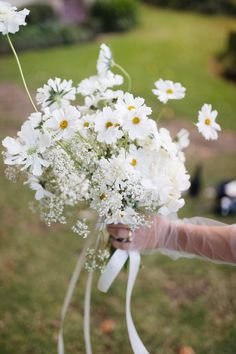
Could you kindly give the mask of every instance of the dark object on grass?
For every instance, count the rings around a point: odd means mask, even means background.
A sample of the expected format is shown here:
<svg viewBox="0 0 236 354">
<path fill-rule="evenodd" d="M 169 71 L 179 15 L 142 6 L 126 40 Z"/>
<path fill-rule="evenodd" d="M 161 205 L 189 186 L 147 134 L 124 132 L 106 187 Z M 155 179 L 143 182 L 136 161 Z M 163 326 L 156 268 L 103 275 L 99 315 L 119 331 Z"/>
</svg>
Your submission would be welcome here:
<svg viewBox="0 0 236 354">
<path fill-rule="evenodd" d="M 189 195 L 193 197 L 197 197 L 200 193 L 202 185 L 202 166 L 200 165 L 199 164 L 196 168 L 194 173 L 191 179 L 191 185 L 189 191 Z"/>
<path fill-rule="evenodd" d="M 229 34 L 228 44 L 225 52 L 219 55 L 218 58 L 220 61 L 223 68 L 222 67 L 223 75 L 227 78 L 236 81 L 236 31 L 231 31 Z"/>
<path fill-rule="evenodd" d="M 236 215 L 236 179 L 234 180 L 229 180 L 220 182 L 216 188 L 216 205 L 215 209 L 217 214 L 222 215 L 220 216 Z"/>
</svg>

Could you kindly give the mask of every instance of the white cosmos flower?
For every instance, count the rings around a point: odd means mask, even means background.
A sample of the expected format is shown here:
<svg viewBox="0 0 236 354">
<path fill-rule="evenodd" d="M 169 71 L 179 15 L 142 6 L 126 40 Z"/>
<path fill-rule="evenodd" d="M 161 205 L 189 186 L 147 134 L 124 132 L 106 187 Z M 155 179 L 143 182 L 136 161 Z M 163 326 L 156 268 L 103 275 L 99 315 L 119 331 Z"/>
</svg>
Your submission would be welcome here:
<svg viewBox="0 0 236 354">
<path fill-rule="evenodd" d="M 41 184 L 39 179 L 33 176 L 31 176 L 25 183 L 25 184 L 29 184 L 31 189 L 35 191 L 35 198 L 36 200 L 40 200 L 46 197 L 50 198 L 51 196 L 52 198 L 53 194 L 45 189 L 42 184 Z"/>
<path fill-rule="evenodd" d="M 144 148 L 144 149 L 149 151 L 158 152 L 160 148 L 160 142 L 156 124 L 154 121 L 150 120 L 149 122 L 150 126 L 150 134 L 146 137 L 143 139 L 138 139 L 138 144 Z"/>
<path fill-rule="evenodd" d="M 107 101 L 111 101 L 116 100 L 123 97 L 124 94 L 122 90 L 114 90 L 116 91 L 109 89 L 107 90 L 103 93 L 102 94 L 100 97 L 102 99 L 103 99 Z"/>
<path fill-rule="evenodd" d="M 153 128 L 152 121 L 148 119 L 146 115 L 142 113 L 142 108 L 138 108 L 140 109 L 132 110 L 124 116 L 123 121 L 123 129 L 128 132 L 129 137 L 133 140 L 136 139 L 145 139 L 150 133 L 152 126 Z"/>
<path fill-rule="evenodd" d="M 90 114 L 86 114 L 86 115 L 81 116 L 78 121 L 79 125 L 79 131 L 84 135 L 86 135 L 89 129 L 93 128 L 94 126 L 94 122 L 96 118 L 95 116 Z"/>
<path fill-rule="evenodd" d="M 123 158 L 128 164 L 128 165 L 138 173 L 139 173 L 143 176 L 147 176 L 148 174 L 149 165 L 150 161 L 150 155 L 142 148 L 137 148 L 133 143 L 130 147 L 128 152 L 126 152 L 123 148 L 119 156 Z"/>
<path fill-rule="evenodd" d="M 38 128 L 43 121 L 43 114 L 40 112 L 35 112 L 31 114 L 28 118 L 28 119 L 30 122 L 32 127 L 34 128 Z"/>
<path fill-rule="evenodd" d="M 85 79 L 80 82 L 78 86 L 77 91 L 78 93 L 84 96 L 88 96 L 93 95 L 97 90 L 98 92 L 100 88 L 100 84 L 98 76 L 92 76 L 90 77 Z"/>
<path fill-rule="evenodd" d="M 100 142 L 104 142 L 108 144 L 110 144 L 114 143 L 123 136 L 123 132 L 120 128 L 121 126 L 121 122 L 119 118 L 119 113 L 118 111 L 114 111 L 109 107 L 105 107 L 102 112 L 98 115 L 95 121 L 95 131 L 98 132 L 97 139 Z"/>
<path fill-rule="evenodd" d="M 29 169 L 32 174 L 36 176 L 40 176 L 43 171 L 43 167 L 48 167 L 49 163 L 45 160 L 44 160 L 42 155 L 50 145 L 50 138 L 48 134 L 41 133 L 39 129 L 34 129 L 29 121 L 26 121 L 22 126 L 21 130 L 18 134 L 18 138 L 15 139 L 10 137 L 6 137 L 2 142 L 2 144 L 7 150 L 5 154 L 5 158 L 4 163 L 10 165 L 23 165 L 23 169 Z"/>
<path fill-rule="evenodd" d="M 48 129 L 51 134 L 58 140 L 63 139 L 70 139 L 75 133 L 75 132 L 79 130 L 79 123 L 80 113 L 76 108 L 72 106 L 71 106 L 66 107 L 66 108 L 53 111 L 50 118 L 45 122 L 44 127 Z"/>
<path fill-rule="evenodd" d="M 175 139 L 175 143 L 177 147 L 178 150 L 182 150 L 188 147 L 190 142 L 189 137 L 189 132 L 185 129 L 181 129 L 177 134 L 176 138 Z"/>
<path fill-rule="evenodd" d="M 72 80 L 66 81 L 68 80 L 62 80 L 58 78 L 53 79 L 49 79 L 47 83 L 43 87 L 38 89 L 36 97 L 37 103 L 41 105 L 43 109 L 44 108 L 49 107 L 51 111 L 55 110 L 55 109 L 67 107 L 70 103 L 76 99 L 76 89 L 72 85 Z"/>
<path fill-rule="evenodd" d="M 152 112 L 151 108 L 146 106 L 144 103 L 145 102 L 143 98 L 139 97 L 135 97 L 131 94 L 130 93 L 126 93 L 122 96 L 124 97 L 119 98 L 115 106 L 117 110 L 118 110 L 125 114 L 128 112 L 138 109 L 142 114 L 147 116 L 151 114 Z"/>
<path fill-rule="evenodd" d="M 121 211 L 122 210 L 117 211 L 117 212 L 114 216 L 110 218 L 109 223 L 119 223 L 127 225 L 132 225 L 134 224 L 137 217 L 137 213 L 136 212 L 133 208 L 129 207 L 126 207 L 125 209 Z"/>
<path fill-rule="evenodd" d="M 165 128 L 160 128 L 158 134 L 159 132 L 159 141 L 162 148 L 172 156 L 172 157 L 177 155 L 177 147 L 175 143 L 173 142 L 169 131 Z"/>
<path fill-rule="evenodd" d="M 198 129 L 198 130 L 203 136 L 206 140 L 215 140 L 219 137 L 217 131 L 221 131 L 221 129 L 220 125 L 215 122 L 216 116 L 217 118 L 218 113 L 216 110 L 212 110 L 212 105 L 208 104 L 204 104 L 200 111 L 199 110 L 198 122 L 196 125 Z"/>
<path fill-rule="evenodd" d="M 184 206 L 185 202 L 183 198 L 177 199 L 173 197 L 174 198 L 170 198 L 167 203 L 160 208 L 158 212 L 160 212 L 158 213 L 164 216 L 167 216 L 171 214 L 175 213 Z"/>
<path fill-rule="evenodd" d="M 186 89 L 179 83 L 174 83 L 173 81 L 160 79 L 153 84 L 157 87 L 154 89 L 152 91 L 162 103 L 167 103 L 167 101 L 172 99 L 177 100 L 179 100 L 185 97 Z"/>
<path fill-rule="evenodd" d="M 122 76 L 114 73 L 110 71 L 108 71 L 106 75 L 102 78 L 100 78 L 100 81 L 102 85 L 103 85 L 105 89 L 103 91 L 108 88 L 113 88 L 111 87 L 122 85 L 124 80 Z"/>
<path fill-rule="evenodd" d="M 123 77 L 119 75 L 115 74 L 110 71 L 108 71 L 106 75 L 107 76 L 92 76 L 88 78 L 81 81 L 78 86 L 77 92 L 84 96 L 90 96 L 95 94 L 96 93 L 102 93 L 106 91 L 109 88 L 123 84 Z"/>
<path fill-rule="evenodd" d="M 97 63 L 97 69 L 98 75 L 102 76 L 106 76 L 107 73 L 111 68 L 113 64 L 112 53 L 109 47 L 105 44 L 101 44 L 100 48 L 99 57 Z"/>
<path fill-rule="evenodd" d="M 4 35 L 11 33 L 13 34 L 19 31 L 19 27 L 22 25 L 25 26 L 26 24 L 25 19 L 27 15 L 29 15 L 30 11 L 28 9 L 24 9 L 20 11 L 17 11 L 17 8 L 12 6 L 10 3 L 4 1 L 0 1 L 0 32 Z"/>
</svg>

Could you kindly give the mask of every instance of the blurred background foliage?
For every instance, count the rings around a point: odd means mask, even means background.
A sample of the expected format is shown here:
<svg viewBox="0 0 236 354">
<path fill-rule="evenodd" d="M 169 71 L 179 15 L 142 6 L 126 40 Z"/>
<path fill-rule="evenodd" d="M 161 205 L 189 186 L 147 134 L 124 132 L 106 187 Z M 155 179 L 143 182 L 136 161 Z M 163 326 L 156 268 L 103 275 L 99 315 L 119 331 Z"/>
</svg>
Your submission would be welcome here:
<svg viewBox="0 0 236 354">
<path fill-rule="evenodd" d="M 172 102 L 166 107 L 162 120 L 157 124 L 170 128 L 172 135 L 182 127 L 189 128 L 192 146 L 187 152 L 187 168 L 200 186 L 199 191 L 195 197 L 186 195 L 186 205 L 181 212 L 180 217 L 204 216 L 218 219 L 227 223 L 235 223 L 235 216 L 221 217 L 215 214 L 216 199 L 209 198 L 208 188 L 214 188 L 220 181 L 236 178 L 236 118 L 236 87 L 231 74 L 235 71 L 235 48 L 236 22 L 232 12 L 225 16 L 225 9 L 213 16 L 190 11 L 162 8 L 161 3 L 155 6 L 129 0 L 99 0 L 90 7 L 82 22 L 64 21 L 54 7 L 34 5 L 29 20 L 30 24 L 12 38 L 17 48 L 26 51 L 19 54 L 32 94 L 51 77 L 60 77 L 73 80 L 75 84 L 86 77 L 95 73 L 95 64 L 100 43 L 104 42 L 111 46 L 117 62 L 129 72 L 133 80 L 133 94 L 145 97 L 148 105 L 152 106 L 154 120 L 161 107 L 151 91 L 154 81 L 161 77 L 181 82 L 187 89 L 186 98 L 180 102 Z M 0 166 L 0 314 L 0 354 L 56 354 L 56 344 L 61 306 L 71 273 L 78 257 L 82 241 L 70 233 L 66 226 L 58 225 L 48 228 L 39 220 L 39 216 L 30 212 L 27 207 L 34 194 L 19 183 L 13 184 L 5 178 L 2 160 Z M 133 311 L 138 330 L 151 353 L 180 354 L 236 354 L 236 275 L 234 267 L 212 264 L 198 260 L 181 260 L 174 262 L 166 257 L 157 254 L 150 257 L 143 257 L 143 268 L 139 276 L 134 293 Z M 124 270 L 108 295 L 100 294 L 94 286 L 92 309 L 92 339 L 95 354 L 121 354 L 131 353 L 126 331 L 124 306 L 127 275 Z M 8 135 L 14 136 L 32 109 L 24 92 L 13 56 L 7 54 L 8 50 L 1 36 L 0 45 L 0 67 L 0 139 Z M 86 278 L 85 272 L 75 294 L 66 323 L 65 332 L 67 353 L 84 353 L 82 323 L 84 287 Z M 197 118 L 197 112 L 203 103 L 211 103 L 219 112 L 218 120 L 223 129 L 217 142 L 205 142 L 197 132 L 193 124 Z M 202 166 L 201 175 L 194 174 L 198 165 Z M 204 1 L 215 5 L 223 2 Z M 191 1 L 200 5 L 203 1 Z M 183 10 L 191 10 L 187 5 Z M 122 89 L 127 88 L 126 81 Z M 179 5 L 186 2 L 179 0 Z"/>
<path fill-rule="evenodd" d="M 236 15 L 236 0 L 143 0 L 148 3 L 149 3 L 163 7 L 170 8 L 187 11 L 194 11 L 207 14 L 224 14 L 232 16 L 232 15 Z"/>
<path fill-rule="evenodd" d="M 94 39 L 103 33 L 116 32 L 121 32 L 129 30 L 137 25 L 139 21 L 139 9 L 141 0 L 96 0 L 84 9 L 84 13 L 80 21 L 63 21 L 62 14 L 49 3 L 35 3 L 28 5 L 30 12 L 28 19 L 28 26 L 24 28 L 14 36 L 14 42 L 15 48 L 19 51 L 34 49 L 45 48 L 54 46 L 67 45 L 89 41 Z M 187 11 L 193 11 L 208 14 L 212 14 L 236 16 L 236 0 L 142 0 L 144 2 L 161 7 L 170 8 Z M 221 53 L 215 53 L 219 60 L 219 71 L 226 77 L 233 80 L 236 80 L 236 33 L 232 31 L 229 35 L 225 48 Z M 7 41 L 3 37 L 0 40 L 0 53 L 9 53 L 10 49 Z M 80 4 L 77 11 L 81 11 L 81 6 Z M 47 32 L 47 36 L 43 35 Z"/>
</svg>

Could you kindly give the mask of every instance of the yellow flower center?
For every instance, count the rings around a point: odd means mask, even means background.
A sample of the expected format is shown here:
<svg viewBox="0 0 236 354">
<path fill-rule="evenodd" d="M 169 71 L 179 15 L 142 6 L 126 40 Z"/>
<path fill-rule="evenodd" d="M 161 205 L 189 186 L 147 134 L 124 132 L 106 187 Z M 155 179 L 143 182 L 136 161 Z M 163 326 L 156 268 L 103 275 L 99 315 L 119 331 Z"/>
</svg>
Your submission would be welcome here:
<svg viewBox="0 0 236 354">
<path fill-rule="evenodd" d="M 207 126 L 211 125 L 211 119 L 210 118 L 206 118 L 205 121 L 205 125 L 209 125 Z"/>
<path fill-rule="evenodd" d="M 106 127 L 106 129 L 108 129 L 113 126 L 113 123 L 109 121 L 105 123 L 107 124 L 105 125 Z"/>
<path fill-rule="evenodd" d="M 169 94 L 173 94 L 173 90 L 170 88 L 166 90 L 166 93 Z"/>
<path fill-rule="evenodd" d="M 83 126 L 87 128 L 88 126 L 89 128 L 89 122 L 84 122 Z"/>
<path fill-rule="evenodd" d="M 135 109 L 135 106 L 131 105 L 130 106 L 129 104 L 128 109 L 130 112 L 131 110 Z"/>
<path fill-rule="evenodd" d="M 66 129 L 68 126 L 68 121 L 66 120 L 62 120 L 60 123 L 60 128 L 62 129 Z"/>
<path fill-rule="evenodd" d="M 105 199 L 106 197 L 106 196 L 103 192 L 99 197 L 99 198 L 101 201 Z"/>
<path fill-rule="evenodd" d="M 116 127 L 120 127 L 120 124 L 119 123 L 115 123 L 114 126 Z"/>
<path fill-rule="evenodd" d="M 135 124 L 136 125 L 140 123 L 140 118 L 138 117 L 134 117 L 132 121 L 134 125 Z"/>
<path fill-rule="evenodd" d="M 130 163 L 134 168 L 137 164 L 137 160 L 136 159 L 132 159 L 131 163 Z"/>
</svg>

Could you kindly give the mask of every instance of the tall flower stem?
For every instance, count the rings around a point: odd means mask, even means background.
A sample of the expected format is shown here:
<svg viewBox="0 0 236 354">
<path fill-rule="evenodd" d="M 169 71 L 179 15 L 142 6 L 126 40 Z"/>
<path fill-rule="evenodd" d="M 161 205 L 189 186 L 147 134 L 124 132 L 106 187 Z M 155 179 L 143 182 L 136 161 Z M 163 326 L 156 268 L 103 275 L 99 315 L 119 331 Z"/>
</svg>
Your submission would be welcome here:
<svg viewBox="0 0 236 354">
<path fill-rule="evenodd" d="M 11 40 L 9 35 L 8 34 L 6 35 L 10 46 L 15 57 L 20 73 L 25 89 L 31 103 L 35 111 L 38 112 L 38 111 L 31 96 L 27 85 L 26 82 L 24 75 L 19 58 L 17 54 L 13 44 Z"/>
<path fill-rule="evenodd" d="M 165 110 L 165 107 L 163 107 L 160 111 L 157 117 L 156 121 L 158 122 L 161 118 Z"/>
<path fill-rule="evenodd" d="M 132 81 L 130 76 L 126 70 L 121 66 L 118 64 L 114 62 L 113 65 L 113 67 L 115 67 L 121 71 L 126 77 L 128 81 L 128 90 L 130 93 L 132 86 Z"/>
</svg>

